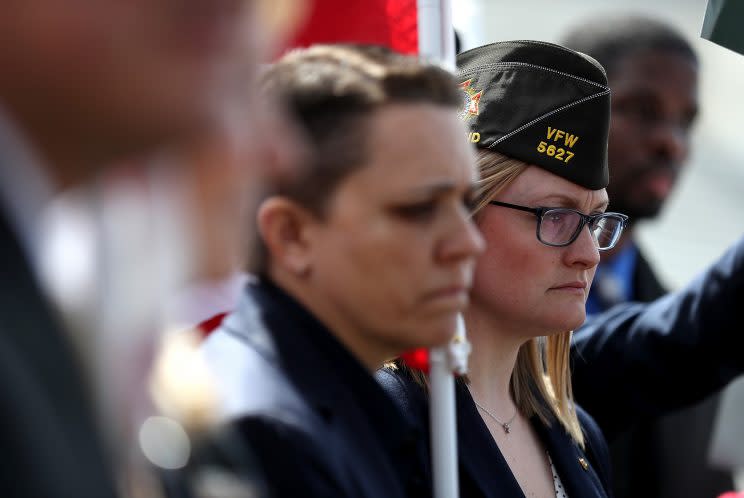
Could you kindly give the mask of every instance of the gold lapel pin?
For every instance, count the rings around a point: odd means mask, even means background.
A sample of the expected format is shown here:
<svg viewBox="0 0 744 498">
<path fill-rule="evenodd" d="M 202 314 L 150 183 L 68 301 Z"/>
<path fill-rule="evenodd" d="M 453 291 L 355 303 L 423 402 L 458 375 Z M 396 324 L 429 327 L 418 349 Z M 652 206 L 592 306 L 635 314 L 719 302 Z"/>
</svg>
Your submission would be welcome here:
<svg viewBox="0 0 744 498">
<path fill-rule="evenodd" d="M 583 469 L 583 470 L 587 471 L 589 466 L 588 462 L 582 457 L 581 456 L 578 460 L 579 463 Z"/>
</svg>

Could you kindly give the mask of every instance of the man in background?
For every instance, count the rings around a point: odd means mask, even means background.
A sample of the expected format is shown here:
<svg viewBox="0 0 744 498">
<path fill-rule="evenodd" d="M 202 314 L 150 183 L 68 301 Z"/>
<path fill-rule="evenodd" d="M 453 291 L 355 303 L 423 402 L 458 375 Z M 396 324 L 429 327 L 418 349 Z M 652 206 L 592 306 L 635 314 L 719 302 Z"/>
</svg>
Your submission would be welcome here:
<svg viewBox="0 0 744 498">
<path fill-rule="evenodd" d="M 116 484 L 89 391 L 92 384 L 79 354 L 89 348 L 90 337 L 77 330 L 67 330 L 44 282 L 40 262 L 45 259 L 41 220 L 50 201 L 61 193 L 90 188 L 109 173 L 114 163 L 130 163 L 132 175 L 141 175 L 148 156 L 167 147 L 189 142 L 211 133 L 225 121 L 225 110 L 239 108 L 250 116 L 252 106 L 264 105 L 254 95 L 253 77 L 267 38 L 261 28 L 272 23 L 257 19 L 259 2 L 224 0 L 172 1 L 168 0 L 98 1 L 8 0 L 0 17 L 0 232 L 3 242 L 0 246 L 0 376 L 3 380 L 0 395 L 5 422 L 0 430 L 0 495 L 4 497 L 53 497 L 102 498 L 116 496 Z M 279 147 L 272 132 L 249 118 L 239 124 L 248 141 L 256 147 Z M 104 261 L 103 273 L 118 261 Z M 248 182 L 255 174 L 250 172 L 240 177 Z"/>
<path fill-rule="evenodd" d="M 630 301 L 651 301 L 665 294 L 666 290 L 635 242 L 634 226 L 638 221 L 653 219 L 659 214 L 686 163 L 690 147 L 690 132 L 698 111 L 698 60 L 689 43 L 672 28 L 657 21 L 638 16 L 590 21 L 579 26 L 562 39 L 563 44 L 596 58 L 606 69 L 612 94 L 612 111 L 609 147 L 610 182 L 608 190 L 612 209 L 629 214 L 631 222 L 615 249 L 603 254 L 587 303 L 587 315 L 600 313 L 615 304 Z M 658 420 L 644 420 L 611 443 L 617 497 L 646 496 L 675 496 L 698 497 L 712 496 L 732 488 L 730 476 L 711 470 L 706 461 L 711 425 L 718 398 L 714 397 L 691 409 Z"/>
</svg>

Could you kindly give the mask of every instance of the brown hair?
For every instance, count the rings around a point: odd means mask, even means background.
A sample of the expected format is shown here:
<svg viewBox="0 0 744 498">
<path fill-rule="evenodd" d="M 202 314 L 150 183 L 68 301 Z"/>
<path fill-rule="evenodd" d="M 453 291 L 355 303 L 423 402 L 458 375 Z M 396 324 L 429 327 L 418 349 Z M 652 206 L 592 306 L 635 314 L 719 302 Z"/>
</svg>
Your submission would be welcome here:
<svg viewBox="0 0 744 498">
<path fill-rule="evenodd" d="M 311 150 L 310 159 L 297 174 L 281 182 L 269 195 L 280 195 L 288 198 L 322 218 L 328 200 L 344 178 L 365 164 L 368 156 L 366 136 L 369 119 L 373 112 L 389 104 L 429 103 L 457 109 L 463 105 L 463 97 L 452 74 L 437 66 L 424 63 L 413 57 L 401 55 L 382 47 L 354 45 L 318 45 L 290 52 L 265 72 L 262 82 L 264 91 L 273 93 L 286 105 L 290 115 L 298 124 L 307 137 Z M 253 271 L 265 271 L 266 257 L 264 248 L 249 268 Z"/>
</svg>

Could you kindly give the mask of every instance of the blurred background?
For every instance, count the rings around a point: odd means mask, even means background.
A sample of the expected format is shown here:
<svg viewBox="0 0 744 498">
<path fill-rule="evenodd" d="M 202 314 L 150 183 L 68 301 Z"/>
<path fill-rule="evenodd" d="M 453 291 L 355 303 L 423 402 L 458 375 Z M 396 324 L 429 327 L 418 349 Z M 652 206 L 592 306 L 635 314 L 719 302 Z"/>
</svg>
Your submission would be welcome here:
<svg viewBox="0 0 744 498">
<path fill-rule="evenodd" d="M 558 42 L 571 27 L 589 17 L 606 14 L 608 18 L 618 13 L 637 13 L 655 16 L 679 29 L 692 43 L 701 61 L 700 115 L 693 132 L 692 155 L 675 191 L 658 219 L 639 225 L 639 242 L 663 282 L 672 290 L 685 283 L 716 258 L 728 246 L 744 234 L 744 105 L 744 57 L 700 37 L 707 0 L 624 0 L 621 4 L 615 0 L 522 0 L 509 2 L 489 0 L 455 0 L 454 5 L 454 22 L 464 50 L 494 41 L 514 39 L 531 39 Z"/>
</svg>

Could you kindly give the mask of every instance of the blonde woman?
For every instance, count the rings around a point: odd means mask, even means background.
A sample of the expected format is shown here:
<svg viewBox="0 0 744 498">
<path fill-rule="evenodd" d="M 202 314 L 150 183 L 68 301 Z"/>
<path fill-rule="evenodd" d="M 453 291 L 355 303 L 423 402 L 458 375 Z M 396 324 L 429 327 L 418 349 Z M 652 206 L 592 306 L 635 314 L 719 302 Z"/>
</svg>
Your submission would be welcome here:
<svg viewBox="0 0 744 498">
<path fill-rule="evenodd" d="M 467 99 L 461 115 L 472 126 L 467 138 L 478 146 L 480 178 L 473 208 L 474 219 L 486 241 L 486 249 L 477 262 L 469 306 L 463 315 L 473 350 L 468 377 L 458 384 L 457 403 L 462 497 L 552 497 L 605 496 L 609 495 L 608 457 L 605 440 L 593 420 L 573 403 L 569 371 L 570 332 L 584 322 L 586 298 L 601 252 L 616 244 L 628 217 L 607 211 L 607 141 L 610 97 L 603 68 L 594 60 L 582 54 L 548 43 L 523 41 L 492 44 L 463 53 L 458 57 L 460 83 Z M 426 420 L 426 385 L 412 372 L 402 369 L 380 372 L 378 378 L 411 415 Z"/>
</svg>

